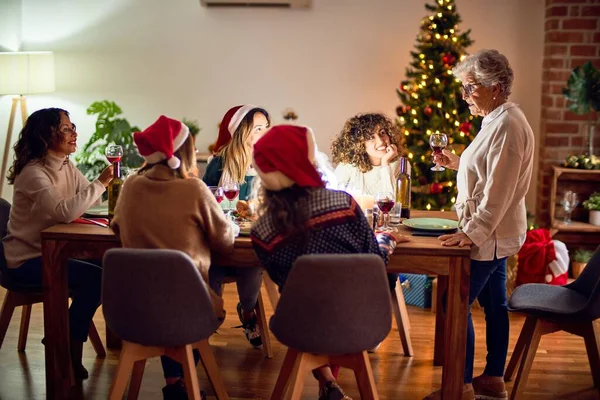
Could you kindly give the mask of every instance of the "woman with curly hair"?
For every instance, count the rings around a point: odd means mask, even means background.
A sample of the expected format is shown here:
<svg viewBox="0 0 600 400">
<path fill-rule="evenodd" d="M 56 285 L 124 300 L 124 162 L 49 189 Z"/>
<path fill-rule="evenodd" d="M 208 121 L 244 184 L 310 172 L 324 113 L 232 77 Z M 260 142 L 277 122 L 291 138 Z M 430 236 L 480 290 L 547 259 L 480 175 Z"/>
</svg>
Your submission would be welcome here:
<svg viewBox="0 0 600 400">
<path fill-rule="evenodd" d="M 9 218 L 7 237 L 2 241 L 7 267 L 5 272 L 15 283 L 31 286 L 42 286 L 41 231 L 58 223 L 68 223 L 82 215 L 87 209 L 99 201 L 113 175 L 112 166 L 107 167 L 97 180 L 90 183 L 69 160 L 69 155 L 76 151 L 77 141 L 76 127 L 70 120 L 68 111 L 56 108 L 49 108 L 34 112 L 27 120 L 14 147 L 16 157 L 8 175 L 8 182 L 14 185 L 13 201 Z M 75 378 L 86 380 L 88 373 L 81 363 L 83 344 L 87 339 L 90 323 L 100 303 L 102 270 L 100 266 L 79 260 L 68 259 L 68 280 L 73 300 L 69 310 L 70 344 L 72 362 Z"/>
<path fill-rule="evenodd" d="M 389 118 L 382 114 L 376 113 L 358 114 L 347 120 L 342 130 L 333 142 L 332 147 L 332 157 L 337 166 L 334 172 L 339 185 L 355 189 L 361 189 L 364 194 L 375 195 L 379 192 L 384 191 L 395 193 L 396 185 L 396 177 L 399 172 L 398 152 L 399 140 L 399 132 L 397 128 Z"/>
</svg>

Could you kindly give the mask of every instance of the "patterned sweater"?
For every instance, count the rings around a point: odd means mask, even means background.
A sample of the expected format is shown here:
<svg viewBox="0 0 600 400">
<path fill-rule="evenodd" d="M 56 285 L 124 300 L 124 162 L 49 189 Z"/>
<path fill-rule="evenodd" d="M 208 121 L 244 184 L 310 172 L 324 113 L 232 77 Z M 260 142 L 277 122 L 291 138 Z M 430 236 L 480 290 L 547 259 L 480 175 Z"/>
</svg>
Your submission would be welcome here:
<svg viewBox="0 0 600 400">
<path fill-rule="evenodd" d="M 295 260 L 299 257 L 306 254 L 333 254 L 370 253 L 380 255 L 387 265 L 389 255 L 395 249 L 395 242 L 392 236 L 384 233 L 375 235 L 369 225 L 360 208 L 350 195 L 345 192 L 321 188 L 311 190 L 308 201 L 309 213 L 309 218 L 306 224 L 309 234 L 307 241 L 303 247 L 298 239 L 286 237 L 276 231 L 271 216 L 262 216 L 254 225 L 251 232 L 251 237 L 254 249 L 261 263 L 281 291 Z M 391 287 L 395 280 L 395 274 L 389 277 Z"/>
</svg>

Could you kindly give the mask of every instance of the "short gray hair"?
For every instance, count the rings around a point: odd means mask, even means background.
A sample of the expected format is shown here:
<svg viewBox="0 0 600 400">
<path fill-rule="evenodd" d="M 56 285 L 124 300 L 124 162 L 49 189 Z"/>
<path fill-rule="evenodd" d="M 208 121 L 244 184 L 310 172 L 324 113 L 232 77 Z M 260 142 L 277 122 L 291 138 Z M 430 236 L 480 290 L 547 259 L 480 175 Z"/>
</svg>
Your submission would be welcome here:
<svg viewBox="0 0 600 400">
<path fill-rule="evenodd" d="M 500 89 L 500 95 L 507 99 L 510 94 L 514 77 L 513 71 L 507 58 L 496 50 L 485 49 L 467 57 L 453 68 L 452 72 L 459 80 L 464 80 L 466 76 L 470 75 L 480 84 L 487 87 L 491 87 L 494 85 L 498 85 Z"/>
</svg>

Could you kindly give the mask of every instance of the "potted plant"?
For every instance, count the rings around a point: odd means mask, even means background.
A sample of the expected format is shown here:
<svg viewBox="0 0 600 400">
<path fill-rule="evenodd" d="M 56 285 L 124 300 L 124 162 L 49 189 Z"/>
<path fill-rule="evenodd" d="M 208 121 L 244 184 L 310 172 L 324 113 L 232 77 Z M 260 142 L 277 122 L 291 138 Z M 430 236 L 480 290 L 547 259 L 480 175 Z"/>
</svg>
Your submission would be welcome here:
<svg viewBox="0 0 600 400">
<path fill-rule="evenodd" d="M 600 192 L 594 192 L 587 200 L 583 202 L 583 206 L 590 212 L 589 221 L 592 225 L 600 226 Z"/>
<path fill-rule="evenodd" d="M 105 101 L 95 102 L 87 109 L 87 115 L 97 115 L 96 130 L 90 139 L 84 146 L 81 152 L 75 156 L 75 161 L 79 170 L 91 181 L 97 178 L 103 170 L 108 164 L 105 154 L 106 147 L 111 144 L 117 144 L 123 146 L 123 157 L 121 163 L 125 173 L 129 169 L 138 168 L 142 165 L 143 159 L 139 154 L 133 140 L 133 133 L 140 130 L 137 126 L 133 126 L 125 119 L 118 116 L 122 114 L 121 108 L 115 102 L 104 100 Z"/>
<path fill-rule="evenodd" d="M 583 269 L 591 258 L 593 254 L 592 251 L 581 249 L 577 249 L 572 260 L 572 270 L 573 278 L 577 278 L 581 273 Z"/>
<path fill-rule="evenodd" d="M 563 94 L 568 101 L 568 109 L 572 112 L 581 115 L 588 115 L 588 156 L 594 155 L 593 150 L 593 138 L 595 127 L 598 121 L 593 121 L 593 111 L 600 111 L 600 71 L 597 70 L 590 61 L 580 66 L 575 68 L 567 82 L 567 87 L 563 89 Z"/>
</svg>

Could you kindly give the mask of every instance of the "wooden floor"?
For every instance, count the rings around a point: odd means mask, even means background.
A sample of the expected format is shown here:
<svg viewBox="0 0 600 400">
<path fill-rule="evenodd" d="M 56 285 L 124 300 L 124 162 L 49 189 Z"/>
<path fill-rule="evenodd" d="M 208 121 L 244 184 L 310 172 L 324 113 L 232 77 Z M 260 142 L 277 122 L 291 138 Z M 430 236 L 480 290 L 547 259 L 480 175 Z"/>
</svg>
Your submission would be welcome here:
<svg viewBox="0 0 600 400">
<path fill-rule="evenodd" d="M 393 329 L 376 353 L 370 356 L 381 399 L 420 399 L 441 385 L 441 368 L 432 366 L 434 315 L 429 311 L 409 306 L 415 357 L 409 358 L 403 356 L 397 330 Z M 233 329 L 239 323 L 235 310 L 237 302 L 234 285 L 226 285 L 225 298 L 228 316 L 218 333 L 211 340 L 229 395 L 233 399 L 268 399 L 276 381 L 286 348 L 275 341 L 273 360 L 264 359 L 261 350 L 252 349 L 246 341 L 241 329 Z M 543 337 L 526 388 L 525 399 L 600 399 L 598 392 L 594 389 L 584 346 L 583 339 L 564 333 L 558 333 Z M 43 334 L 42 305 L 35 305 L 33 311 L 27 351 L 21 354 L 16 351 L 20 313 L 16 312 L 0 352 L 0 400 L 45 398 L 45 374 L 43 346 L 40 342 Z M 118 352 L 110 351 L 105 359 L 96 358 L 91 345 L 87 344 L 84 350 L 84 364 L 90 372 L 90 378 L 79 388 L 74 389 L 73 398 L 106 399 L 118 361 Z M 164 384 L 159 359 L 148 361 L 139 399 L 162 399 L 161 388 Z M 478 340 L 476 346 L 475 373 L 480 374 L 485 361 L 484 320 L 481 310 L 474 310 L 474 319 Z M 354 400 L 359 398 L 352 371 L 342 370 L 340 374 L 340 384 Z M 523 323 L 523 318 L 511 314 L 511 340 L 509 355 Z M 312 377 L 308 377 L 303 400 L 317 399 L 317 385 Z M 201 388 L 207 391 L 209 398 L 214 398 L 201 366 L 198 370 Z M 96 313 L 95 321 L 104 340 L 104 323 L 101 310 Z M 270 304 L 266 304 L 268 316 L 272 315 Z M 0 302 L 4 296 L 4 291 L 0 287 Z"/>
</svg>

